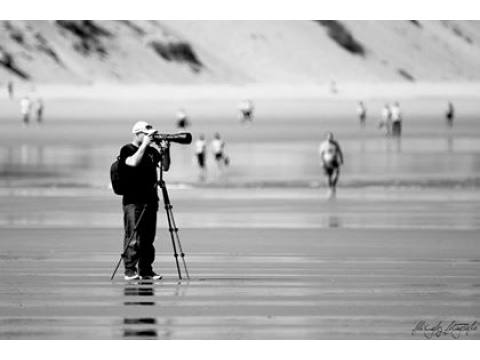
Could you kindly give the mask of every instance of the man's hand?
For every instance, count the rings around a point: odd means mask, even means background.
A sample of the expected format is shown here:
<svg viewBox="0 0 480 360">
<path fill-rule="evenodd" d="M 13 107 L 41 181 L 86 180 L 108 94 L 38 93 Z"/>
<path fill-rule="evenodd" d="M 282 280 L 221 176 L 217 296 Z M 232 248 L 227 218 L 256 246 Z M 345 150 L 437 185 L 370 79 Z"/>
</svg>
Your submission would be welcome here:
<svg viewBox="0 0 480 360">
<path fill-rule="evenodd" d="M 151 135 L 144 134 L 144 136 L 142 140 L 142 143 L 136 152 L 125 160 L 125 164 L 132 167 L 135 167 L 140 163 L 143 156 L 147 147 L 151 144 L 153 140 Z"/>
<path fill-rule="evenodd" d="M 160 148 L 165 149 L 169 148 L 170 144 L 170 142 L 165 140 L 161 140 L 160 143 Z"/>
<path fill-rule="evenodd" d="M 149 135 L 145 134 L 142 141 L 142 145 L 141 146 L 145 148 L 151 144 L 153 140 L 152 135 Z"/>
</svg>

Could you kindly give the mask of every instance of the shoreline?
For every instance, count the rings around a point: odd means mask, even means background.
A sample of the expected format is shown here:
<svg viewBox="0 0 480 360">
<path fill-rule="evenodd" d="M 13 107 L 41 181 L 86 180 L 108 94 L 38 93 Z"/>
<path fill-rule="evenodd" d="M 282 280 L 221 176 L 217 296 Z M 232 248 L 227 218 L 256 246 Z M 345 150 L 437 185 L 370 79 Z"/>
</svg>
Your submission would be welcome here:
<svg viewBox="0 0 480 360">
<path fill-rule="evenodd" d="M 440 179 L 430 178 L 420 179 L 376 180 L 348 180 L 338 186 L 339 189 L 360 189 L 378 188 L 389 189 L 389 188 L 398 189 L 476 189 L 480 188 L 480 178 L 476 177 L 465 179 Z M 204 183 L 198 182 L 175 181 L 167 182 L 168 185 L 177 189 L 287 189 L 327 189 L 325 179 L 316 181 L 306 180 L 276 181 L 260 180 L 256 181 L 214 182 L 208 182 Z M 35 183 L 29 183 L 22 179 L 13 179 L 9 181 L 4 179 L 0 185 L 0 189 L 14 189 L 9 182 L 15 183 L 15 188 L 20 189 L 99 189 L 111 190 L 110 185 L 101 185 L 93 183 L 70 182 L 50 182 L 46 181 Z"/>
<path fill-rule="evenodd" d="M 367 83 L 341 82 L 336 85 L 338 93 L 331 93 L 329 83 L 307 84 L 263 83 L 238 85 L 232 84 L 131 84 L 97 83 L 90 85 L 58 84 L 38 84 L 20 83 L 16 84 L 16 97 L 24 96 L 25 94 L 52 99 L 62 99 L 133 100 L 167 100 L 184 99 L 195 100 L 240 99 L 244 98 L 263 99 L 317 99 L 335 100 L 356 99 L 360 97 L 365 100 L 396 98 L 400 99 L 439 98 L 480 98 L 480 82 L 411 82 Z"/>
</svg>

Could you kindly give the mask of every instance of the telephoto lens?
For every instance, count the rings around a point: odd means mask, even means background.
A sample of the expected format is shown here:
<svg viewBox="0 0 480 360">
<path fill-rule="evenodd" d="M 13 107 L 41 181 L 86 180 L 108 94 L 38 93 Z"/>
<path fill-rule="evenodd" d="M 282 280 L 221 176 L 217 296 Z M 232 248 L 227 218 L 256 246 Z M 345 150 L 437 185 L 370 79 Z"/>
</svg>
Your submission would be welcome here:
<svg viewBox="0 0 480 360">
<path fill-rule="evenodd" d="M 181 132 L 183 133 L 169 134 L 153 133 L 153 140 L 156 142 L 165 141 L 174 142 L 185 145 L 191 144 L 192 140 L 192 136 L 191 133 L 185 132 Z"/>
</svg>

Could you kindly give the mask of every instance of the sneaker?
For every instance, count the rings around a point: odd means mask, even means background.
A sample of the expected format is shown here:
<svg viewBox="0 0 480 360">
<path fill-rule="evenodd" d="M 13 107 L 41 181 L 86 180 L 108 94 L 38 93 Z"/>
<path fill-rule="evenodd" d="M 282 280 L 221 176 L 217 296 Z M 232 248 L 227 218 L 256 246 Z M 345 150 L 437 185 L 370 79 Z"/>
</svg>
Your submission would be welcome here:
<svg viewBox="0 0 480 360">
<path fill-rule="evenodd" d="M 140 279 L 139 275 L 134 271 L 132 270 L 128 270 L 125 272 L 124 279 L 127 281 L 133 280 Z"/>
<path fill-rule="evenodd" d="M 152 271 L 151 273 L 143 275 L 140 276 L 141 279 L 146 279 L 157 280 L 161 280 L 162 278 L 162 276 Z"/>
</svg>

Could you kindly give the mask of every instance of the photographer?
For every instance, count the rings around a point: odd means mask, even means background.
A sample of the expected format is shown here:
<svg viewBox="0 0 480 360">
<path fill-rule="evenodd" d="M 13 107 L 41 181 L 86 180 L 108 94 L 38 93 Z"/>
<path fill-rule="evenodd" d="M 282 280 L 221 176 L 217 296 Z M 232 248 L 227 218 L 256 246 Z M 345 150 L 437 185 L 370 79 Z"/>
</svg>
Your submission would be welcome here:
<svg viewBox="0 0 480 360">
<path fill-rule="evenodd" d="M 153 136 L 156 132 L 151 125 L 143 121 L 138 121 L 131 130 L 134 135 L 132 142 L 122 147 L 120 151 L 120 165 L 125 184 L 122 203 L 123 205 L 125 234 L 124 239 L 124 248 L 133 234 L 135 226 L 143 210 L 145 209 L 137 227 L 134 241 L 131 241 L 124 254 L 125 273 L 124 280 L 145 279 L 161 279 L 162 277 L 154 272 L 152 267 L 155 257 L 155 249 L 153 245 L 155 237 L 158 205 L 157 183 L 158 179 L 157 166 L 160 162 L 166 172 L 170 165 L 168 142 L 162 141 L 159 147 L 154 147 Z"/>
</svg>

